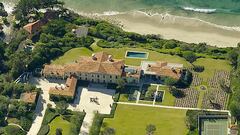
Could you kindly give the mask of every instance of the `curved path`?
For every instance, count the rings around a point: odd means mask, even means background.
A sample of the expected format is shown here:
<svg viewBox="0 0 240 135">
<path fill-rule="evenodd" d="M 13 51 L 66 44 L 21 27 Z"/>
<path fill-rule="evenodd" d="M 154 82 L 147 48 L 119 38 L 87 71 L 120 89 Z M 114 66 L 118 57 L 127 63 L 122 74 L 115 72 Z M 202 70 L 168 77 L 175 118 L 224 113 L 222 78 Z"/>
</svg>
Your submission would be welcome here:
<svg viewBox="0 0 240 135">
<path fill-rule="evenodd" d="M 20 125 L 13 123 L 8 123 L 8 125 L 12 126 L 16 126 L 20 128 L 22 130 L 26 132 L 28 132 L 24 130 Z"/>
</svg>

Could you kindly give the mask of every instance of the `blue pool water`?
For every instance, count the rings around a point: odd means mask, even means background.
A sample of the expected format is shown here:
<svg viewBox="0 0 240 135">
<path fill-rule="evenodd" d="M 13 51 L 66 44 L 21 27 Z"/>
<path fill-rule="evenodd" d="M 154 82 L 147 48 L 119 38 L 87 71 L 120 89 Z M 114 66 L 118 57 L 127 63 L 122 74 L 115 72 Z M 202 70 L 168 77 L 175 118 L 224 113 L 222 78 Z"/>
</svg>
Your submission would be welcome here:
<svg viewBox="0 0 240 135">
<path fill-rule="evenodd" d="M 137 58 L 146 59 L 148 57 L 148 53 L 144 52 L 138 52 L 132 51 L 128 51 L 126 55 L 127 58 Z"/>
</svg>

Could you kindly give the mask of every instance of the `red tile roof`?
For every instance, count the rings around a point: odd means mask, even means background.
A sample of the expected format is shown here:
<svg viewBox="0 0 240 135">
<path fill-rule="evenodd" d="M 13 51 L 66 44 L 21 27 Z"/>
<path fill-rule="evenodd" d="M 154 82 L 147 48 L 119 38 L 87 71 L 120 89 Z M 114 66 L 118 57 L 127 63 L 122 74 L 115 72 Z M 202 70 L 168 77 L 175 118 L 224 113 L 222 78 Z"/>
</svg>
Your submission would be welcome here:
<svg viewBox="0 0 240 135">
<path fill-rule="evenodd" d="M 60 86 L 58 87 L 59 86 L 53 87 L 51 87 L 49 91 L 49 94 L 58 95 L 65 96 L 74 97 L 76 89 L 77 82 L 77 78 L 73 76 L 72 76 L 68 78 L 67 79 L 66 83 L 64 86 Z"/>
<path fill-rule="evenodd" d="M 98 52 L 100 53 L 96 53 L 94 56 L 90 57 L 82 56 L 79 60 L 74 63 L 67 64 L 63 66 L 51 65 L 47 65 L 44 67 L 43 74 L 46 75 L 63 75 L 67 72 L 70 72 L 75 73 L 73 72 L 79 73 L 77 72 L 84 73 L 97 73 L 115 75 L 122 75 L 122 71 L 124 66 L 124 62 L 125 61 L 121 60 L 112 59 L 110 55 L 104 52 Z"/>
<path fill-rule="evenodd" d="M 182 72 L 181 73 L 182 69 L 180 68 L 175 68 L 168 66 L 168 63 L 166 62 L 158 62 L 155 64 L 149 64 L 148 67 L 147 71 L 153 72 L 157 73 L 155 74 L 159 76 L 164 76 L 171 77 L 175 79 L 180 79 Z"/>
<path fill-rule="evenodd" d="M 39 31 L 42 26 L 44 25 L 43 21 L 39 20 L 36 21 L 32 23 L 30 23 L 24 26 L 23 28 L 28 32 L 31 34 L 34 34 Z"/>
<path fill-rule="evenodd" d="M 20 100 L 27 103 L 35 103 L 37 95 L 37 92 L 24 92 L 26 93 L 22 93 L 20 97 Z"/>
</svg>

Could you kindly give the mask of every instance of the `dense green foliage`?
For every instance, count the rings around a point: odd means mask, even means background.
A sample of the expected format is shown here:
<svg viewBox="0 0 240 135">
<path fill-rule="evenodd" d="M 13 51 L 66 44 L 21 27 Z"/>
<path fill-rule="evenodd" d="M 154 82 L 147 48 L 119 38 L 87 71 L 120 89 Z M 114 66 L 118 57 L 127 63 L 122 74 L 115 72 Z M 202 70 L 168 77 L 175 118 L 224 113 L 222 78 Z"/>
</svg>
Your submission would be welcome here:
<svg viewBox="0 0 240 135">
<path fill-rule="evenodd" d="M 19 128 L 20 127 L 12 126 L 7 126 L 3 128 L 3 133 L 6 135 L 17 135 L 15 134 L 20 135 L 26 135 L 27 133 Z"/>
<path fill-rule="evenodd" d="M 92 126 L 91 126 L 89 134 L 92 135 L 99 135 L 101 128 L 101 126 L 103 122 L 104 118 L 113 118 L 114 116 L 115 110 L 116 112 L 117 105 L 115 102 L 112 106 L 112 108 L 110 114 L 108 115 L 96 113 L 94 118 L 93 121 Z"/>
<path fill-rule="evenodd" d="M 20 121 L 19 125 L 20 124 L 24 130 L 28 131 L 30 128 L 32 123 L 33 117 L 33 111 L 35 108 L 35 104 L 31 104 L 23 102 L 19 102 L 18 99 L 20 99 L 20 97 L 21 93 L 33 91 L 39 92 L 39 89 L 36 89 L 35 86 L 30 85 L 26 84 L 19 84 L 6 82 L 2 80 L 2 83 L 0 80 L 0 95 L 1 93 L 0 100 L 0 126 L 4 126 L 8 124 L 6 120 L 5 119 L 6 115 L 9 118 L 15 118 L 19 120 Z"/>
<path fill-rule="evenodd" d="M 93 120 L 92 126 L 91 126 L 89 134 L 92 135 L 99 135 L 101 127 L 101 126 L 103 122 L 104 117 L 100 114 L 96 113 L 98 114 L 95 114 L 95 116 Z"/>
<path fill-rule="evenodd" d="M 228 58 L 231 62 L 234 68 L 234 69 L 231 76 L 232 76 L 231 83 L 231 87 L 230 89 L 225 87 L 221 85 L 221 87 L 224 87 L 228 92 L 232 92 L 232 94 L 229 101 L 229 108 L 231 112 L 232 116 L 234 116 L 235 117 L 237 122 L 239 123 L 240 119 L 240 107 L 239 103 L 240 101 L 240 51 L 239 47 L 240 47 L 239 45 L 238 48 L 229 52 Z M 238 125 L 239 127 L 239 124 Z"/>
<path fill-rule="evenodd" d="M 38 12 L 34 9 L 38 9 L 51 7 L 58 6 L 56 5 L 63 4 L 57 0 L 20 0 L 16 6 L 14 13 L 17 20 L 26 21 L 27 21 L 28 17 L 29 14 L 31 13 L 38 14 Z"/>
<path fill-rule="evenodd" d="M 47 135 L 48 134 L 50 129 L 49 125 L 42 125 L 42 128 L 41 126 L 39 133 L 38 131 L 38 135 Z"/>
<path fill-rule="evenodd" d="M 84 118 L 85 117 L 85 113 L 81 112 L 71 112 L 73 111 L 63 109 L 65 111 L 62 111 L 62 108 L 60 110 L 58 106 L 57 109 L 50 108 L 48 107 L 45 114 L 41 128 L 38 134 L 39 135 L 44 135 L 48 134 L 50 129 L 49 126 L 49 125 L 52 121 L 53 120 L 60 115 L 64 118 L 62 119 L 69 121 L 71 123 L 70 128 L 70 133 L 68 134 L 74 135 L 78 135 Z M 64 107 L 66 105 L 60 105 Z M 64 103 L 59 103 L 62 104 L 66 104 Z M 59 106 L 59 104 L 57 105 Z"/>
</svg>

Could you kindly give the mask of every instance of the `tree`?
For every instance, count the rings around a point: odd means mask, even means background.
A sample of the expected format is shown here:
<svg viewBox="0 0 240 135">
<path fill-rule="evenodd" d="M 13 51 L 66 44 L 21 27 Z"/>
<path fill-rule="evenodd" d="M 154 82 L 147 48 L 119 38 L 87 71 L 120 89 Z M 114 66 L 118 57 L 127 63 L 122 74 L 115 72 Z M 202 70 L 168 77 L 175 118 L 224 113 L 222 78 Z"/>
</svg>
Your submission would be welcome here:
<svg viewBox="0 0 240 135">
<path fill-rule="evenodd" d="M 187 51 L 183 52 L 183 57 L 188 61 L 191 63 L 193 63 L 197 58 L 197 57 L 194 52 L 190 51 Z"/>
<path fill-rule="evenodd" d="M 239 121 L 240 117 L 240 105 L 238 101 L 234 100 L 233 100 L 230 105 L 230 110 L 232 115 L 235 116 Z"/>
<path fill-rule="evenodd" d="M 56 109 L 59 114 L 65 114 L 68 106 L 69 105 L 65 102 L 67 101 L 60 101 L 56 103 Z"/>
<path fill-rule="evenodd" d="M 180 98 L 185 96 L 185 93 L 181 90 L 178 89 L 174 87 L 170 87 L 170 93 L 175 97 Z"/>
<path fill-rule="evenodd" d="M 61 128 L 57 128 L 56 131 L 56 135 L 62 135 L 62 129 Z"/>
<path fill-rule="evenodd" d="M 156 130 L 156 126 L 152 124 L 148 124 L 146 127 L 146 134 L 149 135 L 153 135 Z"/>
<path fill-rule="evenodd" d="M 117 80 L 117 89 L 122 90 L 123 90 L 126 84 L 126 80 L 125 80 L 121 78 L 120 78 L 118 79 Z"/>
<path fill-rule="evenodd" d="M 114 128 L 106 127 L 102 133 L 102 135 L 115 135 L 115 129 Z"/>
<path fill-rule="evenodd" d="M 166 77 L 164 80 L 164 84 L 171 87 L 175 85 L 177 82 L 177 80 L 169 77 Z"/>
<path fill-rule="evenodd" d="M 52 36 L 62 37 L 66 34 L 67 30 L 66 32 L 66 22 L 63 20 L 54 20 L 50 22 L 49 22 L 46 26 L 42 27 L 42 32 L 44 33 L 54 35 Z"/>
<path fill-rule="evenodd" d="M 223 79 L 219 81 L 220 88 L 227 93 L 231 93 L 231 89 L 226 83 L 224 79 Z"/>
<path fill-rule="evenodd" d="M 239 54 L 236 52 L 238 51 L 232 50 L 228 52 L 228 59 L 235 68 L 237 66 L 238 56 Z"/>
</svg>

